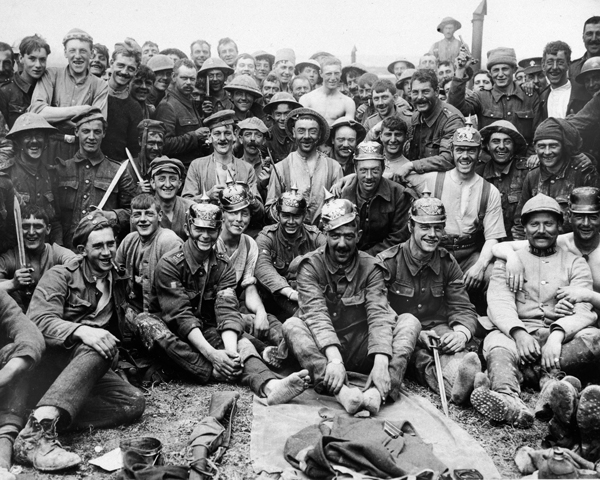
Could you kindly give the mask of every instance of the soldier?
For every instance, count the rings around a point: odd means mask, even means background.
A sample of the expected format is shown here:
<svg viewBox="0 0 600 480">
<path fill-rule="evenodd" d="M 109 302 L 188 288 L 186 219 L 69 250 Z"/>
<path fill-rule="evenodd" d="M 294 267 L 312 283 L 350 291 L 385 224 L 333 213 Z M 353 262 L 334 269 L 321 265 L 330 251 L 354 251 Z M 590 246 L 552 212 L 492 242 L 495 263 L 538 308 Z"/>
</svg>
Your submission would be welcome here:
<svg viewBox="0 0 600 480">
<path fill-rule="evenodd" d="M 0 164 L 0 172 L 8 176 L 11 181 L 21 206 L 35 205 L 43 208 L 50 222 L 50 241 L 63 245 L 63 233 L 58 202 L 58 188 L 57 179 L 52 169 L 47 168 L 50 159 L 47 157 L 49 141 L 49 135 L 58 130 L 50 125 L 41 115 L 33 113 L 25 113 L 16 119 L 15 123 L 6 138 L 12 140 L 15 146 L 15 156 Z"/>
<path fill-rule="evenodd" d="M 239 380 L 243 384 L 249 386 L 256 395 L 267 398 L 268 404 L 286 403 L 306 389 L 308 380 L 308 371 L 302 370 L 280 380 L 267 368 L 248 339 L 242 337 L 244 328 L 235 291 L 236 283 L 235 269 L 223 254 L 219 253 L 213 248 L 218 238 L 222 224 L 222 211 L 218 206 L 211 204 L 205 196 L 201 203 L 192 205 L 188 212 L 185 226 L 189 238 L 184 244 L 167 254 L 159 261 L 155 275 L 155 282 L 152 290 L 150 311 L 163 319 L 154 322 L 156 334 L 146 344 L 155 343 L 161 338 L 170 338 L 167 343 L 159 343 L 157 347 L 197 382 L 203 384 L 211 379 L 231 382 Z M 187 292 L 194 292 L 193 297 Z"/>
<path fill-rule="evenodd" d="M 473 338 L 478 323 L 475 310 L 469 299 L 463 280 L 463 274 L 457 262 L 447 250 L 440 247 L 446 221 L 446 211 L 441 200 L 431 197 L 428 192 L 412 205 L 410 212 L 410 237 L 408 241 L 379 253 L 377 258 L 381 260 L 389 273 L 388 286 L 388 301 L 399 316 L 408 315 L 415 318 L 420 322 L 422 330 L 410 364 L 420 384 L 440 394 L 429 337 L 439 338 L 441 350 L 440 357 L 445 388 L 454 403 L 461 404 L 467 402 L 473 389 L 475 374 L 481 371 L 481 364 L 476 353 L 467 351 L 467 346 Z"/>
<path fill-rule="evenodd" d="M 277 201 L 278 222 L 273 225 L 266 226 L 259 234 L 256 240 L 258 248 L 258 256 L 255 273 L 258 284 L 261 288 L 267 310 L 277 315 L 280 320 L 284 321 L 291 316 L 298 309 L 298 296 L 296 280 L 296 273 L 290 267 L 294 259 L 300 256 L 312 251 L 325 244 L 325 237 L 316 226 L 304 224 L 304 220 L 307 209 L 306 199 L 299 193 L 296 187 L 292 185 L 291 189 L 282 194 Z"/>
<path fill-rule="evenodd" d="M 235 117 L 238 122 L 248 118 L 257 117 L 261 118 L 263 115 L 262 109 L 257 102 L 263 96 L 255 80 L 249 75 L 238 75 L 227 85 L 224 88 L 226 92 L 230 92 L 232 102 L 234 107 Z"/>
<path fill-rule="evenodd" d="M 205 116 L 209 116 L 214 113 L 224 110 L 233 110 L 234 106 L 227 93 L 224 89 L 226 79 L 235 71 L 227 65 L 224 61 L 219 58 L 212 57 L 206 60 L 198 72 L 198 76 L 206 78 L 207 88 L 207 99 L 209 99 L 211 104 L 207 111 L 203 104 L 202 110 Z"/>
<path fill-rule="evenodd" d="M 387 396 L 397 401 L 407 364 L 415 346 L 420 330 L 420 323 L 412 316 L 397 317 L 387 301 L 383 265 L 371 256 L 358 250 L 357 245 L 361 233 L 359 227 L 356 207 L 347 199 L 331 199 L 323 206 L 322 215 L 323 229 L 326 233 L 327 244 L 301 257 L 298 269 L 298 284 L 299 307 L 298 316 L 288 319 L 284 324 L 284 335 L 288 346 L 301 365 L 310 371 L 316 393 L 333 394 L 348 413 L 353 414 L 363 408 L 376 415 Z M 364 391 L 347 385 L 346 371 L 353 371 L 369 375 Z"/>
<path fill-rule="evenodd" d="M 105 118 L 99 109 L 88 106 L 86 112 L 72 118 L 79 141 L 79 150 L 74 157 L 67 160 L 58 159 L 56 168 L 59 189 L 58 200 L 61 216 L 65 246 L 71 248 L 77 247 L 71 241 L 79 220 L 89 214 L 105 195 L 119 168 L 119 164 L 102 153 L 100 146 L 106 130 Z M 119 224 L 120 232 L 123 236 L 129 231 L 130 203 L 135 193 L 135 185 L 126 170 L 119 179 L 102 210 L 105 216 L 115 225 Z"/>
<path fill-rule="evenodd" d="M 157 108 L 159 104 L 165 96 L 167 90 L 171 83 L 173 74 L 174 64 L 173 60 L 169 56 L 156 53 L 158 54 L 152 56 L 148 61 L 147 66 L 154 72 L 155 77 L 153 86 L 148 97 L 148 102 Z"/>
<path fill-rule="evenodd" d="M 332 147 L 332 158 L 338 162 L 342 168 L 344 177 L 345 176 L 355 172 L 354 155 L 358 146 L 365 138 L 367 133 L 365 128 L 358 122 L 351 118 L 347 117 L 340 117 L 331 125 L 331 134 L 330 138 Z"/>
<path fill-rule="evenodd" d="M 145 407 L 144 394 L 122 379 L 110 368 L 117 354 L 117 344 L 124 331 L 122 304 L 125 300 L 124 280 L 114 268 L 116 245 L 114 232 L 108 220 L 98 211 L 83 217 L 75 229 L 72 242 L 84 259 L 81 263 L 55 266 L 46 273 L 37 286 L 30 304 L 28 315 L 41 331 L 47 344 L 43 359 L 32 375 L 30 400 L 38 402 L 25 427 L 16 438 L 14 446 L 15 460 L 19 463 L 32 466 L 41 471 L 54 471 L 70 468 L 82 462 L 77 454 L 62 449 L 56 440 L 57 430 L 68 428 L 108 428 L 132 422 L 141 416 Z"/>
<path fill-rule="evenodd" d="M 148 182 L 150 178 L 150 164 L 157 157 L 162 156 L 166 131 L 164 123 L 160 121 L 147 119 L 140 122 L 137 126 L 137 139 L 139 146 L 139 155 L 134 158 L 135 165 L 143 180 L 142 189 L 144 193 L 151 193 L 151 188 Z M 132 179 L 138 180 L 133 166 L 129 163 L 127 170 Z"/>
<path fill-rule="evenodd" d="M 438 62 L 448 62 L 453 63 L 462 48 L 465 48 L 468 52 L 468 46 L 461 41 L 454 37 L 454 33 L 462 27 L 461 23 L 453 18 L 451 17 L 445 17 L 437 27 L 437 31 L 444 35 L 443 39 L 433 44 L 428 54 L 434 55 Z"/>
<path fill-rule="evenodd" d="M 292 137 L 288 136 L 286 129 L 286 120 L 291 111 L 297 108 L 301 108 L 301 106 L 290 93 L 284 92 L 277 92 L 272 97 L 268 103 L 264 106 L 263 111 L 271 120 L 270 134 L 271 138 L 267 142 L 267 146 L 273 157 L 271 161 L 278 163 L 289 155 L 294 150 L 294 141 Z"/>
<path fill-rule="evenodd" d="M 257 187 L 263 201 L 266 199 L 267 189 L 272 167 L 272 159 L 268 158 L 263 159 L 263 152 L 270 135 L 267 127 L 262 120 L 256 117 L 252 117 L 241 121 L 238 125 L 238 137 L 243 149 L 243 154 L 242 159 L 248 164 L 253 167 L 257 180 Z"/>
</svg>

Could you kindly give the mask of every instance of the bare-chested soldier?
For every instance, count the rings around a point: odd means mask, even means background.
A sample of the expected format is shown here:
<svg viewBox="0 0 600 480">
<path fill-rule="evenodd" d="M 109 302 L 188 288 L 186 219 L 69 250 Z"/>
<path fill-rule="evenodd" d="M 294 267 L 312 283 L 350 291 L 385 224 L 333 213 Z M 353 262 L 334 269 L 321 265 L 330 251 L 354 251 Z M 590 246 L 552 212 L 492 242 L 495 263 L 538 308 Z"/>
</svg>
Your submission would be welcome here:
<svg viewBox="0 0 600 480">
<path fill-rule="evenodd" d="M 588 263 L 592 272 L 594 292 L 578 287 L 560 287 L 557 293 L 557 298 L 561 301 L 557 306 L 562 314 L 570 314 L 575 303 L 582 302 L 590 302 L 598 309 L 600 309 L 600 250 L 599 246 L 600 242 L 600 189 L 593 187 L 581 187 L 573 189 L 569 199 L 568 214 L 574 232 L 558 235 L 557 246 L 585 259 Z M 523 276 L 524 269 L 514 252 L 522 248 L 526 247 L 530 244 L 526 241 L 503 242 L 494 246 L 493 253 L 497 258 L 507 261 L 506 268 L 508 276 L 507 281 L 513 292 L 522 289 L 525 280 Z"/>
<path fill-rule="evenodd" d="M 310 108 L 321 114 L 327 121 L 330 126 L 339 118 L 344 116 L 354 118 L 356 106 L 353 100 L 339 91 L 341 83 L 342 66 L 340 60 L 334 57 L 328 57 L 323 60 L 321 77 L 322 76 L 324 85 L 302 96 L 298 101 L 305 107 Z"/>
</svg>

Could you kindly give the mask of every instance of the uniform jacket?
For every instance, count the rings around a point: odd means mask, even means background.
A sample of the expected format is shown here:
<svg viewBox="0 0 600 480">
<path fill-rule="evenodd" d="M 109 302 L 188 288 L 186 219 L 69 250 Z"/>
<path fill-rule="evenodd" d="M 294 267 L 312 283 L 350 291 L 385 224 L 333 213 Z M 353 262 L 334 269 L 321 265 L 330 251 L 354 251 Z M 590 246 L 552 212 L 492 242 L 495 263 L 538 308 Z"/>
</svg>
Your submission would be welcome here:
<svg viewBox="0 0 600 480">
<path fill-rule="evenodd" d="M 328 256 L 327 247 L 323 246 L 313 252 L 307 254 L 300 260 L 298 275 L 299 310 L 298 315 L 308 326 L 320 351 L 324 351 L 329 345 L 341 348 L 343 336 L 354 337 L 357 331 L 364 330 L 368 338 L 368 355 L 382 354 L 392 356 L 392 331 L 396 321 L 396 315 L 387 302 L 384 274 L 384 269 L 381 263 L 373 257 L 363 252 L 357 252 L 352 263 L 340 274 Z"/>
<path fill-rule="evenodd" d="M 26 112 L 30 105 L 32 96 L 35 86 L 29 84 L 22 79 L 20 74 L 15 74 L 10 82 L 1 86 L 0 91 L 0 111 L 8 125 L 11 129 L 16 119 Z"/>
<path fill-rule="evenodd" d="M 575 115 L 570 115 L 566 120 L 578 130 L 583 141 L 582 151 L 587 152 L 594 156 L 597 162 L 600 160 L 600 137 L 597 132 L 600 131 L 600 95 L 594 95 L 590 101 Z"/>
<path fill-rule="evenodd" d="M 287 136 L 286 132 L 282 130 L 277 126 L 273 125 L 270 130 L 271 138 L 267 140 L 267 146 L 273 155 L 273 164 L 281 161 L 289 155 L 295 148 L 295 144 L 294 140 Z"/>
<path fill-rule="evenodd" d="M 325 245 L 326 241 L 325 237 L 316 226 L 302 224 L 299 236 L 290 242 L 282 231 L 280 223 L 264 227 L 255 240 L 258 247 L 258 257 L 255 272 L 255 277 L 261 286 L 273 294 L 286 287 L 296 288 L 295 273 L 292 275 L 289 270 L 290 265 L 295 258 L 313 251 L 320 247 Z"/>
<path fill-rule="evenodd" d="M 440 247 L 435 251 L 427 264 L 422 265 L 414 259 L 410 251 L 409 241 L 379 253 L 377 257 L 384 265 L 388 273 L 387 277 L 388 297 L 390 304 L 397 314 L 409 313 L 418 318 L 424 329 L 430 329 L 441 324 L 446 324 L 453 328 L 460 325 L 467 330 L 472 338 L 477 326 L 477 316 L 474 307 L 471 303 L 463 281 L 463 274 L 456 260 L 446 249 Z"/>
<path fill-rule="evenodd" d="M 235 271 L 225 256 L 212 250 L 205 266 L 196 260 L 197 250 L 192 241 L 188 240 L 182 245 L 164 255 L 159 261 L 155 273 L 155 280 L 151 291 L 150 312 L 157 313 L 175 334 L 186 341 L 189 334 L 194 328 L 217 327 L 219 331 L 232 330 L 241 335 L 244 330 L 238 302 L 235 292 L 236 282 Z"/>
<path fill-rule="evenodd" d="M 407 142 L 405 148 L 405 155 L 412 161 L 415 172 L 420 174 L 432 171 L 449 170 L 454 167 L 454 163 L 451 148 L 451 142 L 455 130 L 465 125 L 463 115 L 453 106 L 437 99 L 434 109 L 426 119 L 417 110 L 413 113 Z"/>
<path fill-rule="evenodd" d="M 352 180 L 342 191 L 340 197 L 349 200 L 359 208 L 359 218 L 362 235 L 358 245 L 359 249 L 373 255 L 378 253 L 406 240 L 410 234 L 408 230 L 408 218 L 412 197 L 403 186 L 386 178 L 381 178 L 379 186 L 374 196 L 368 201 L 364 201 L 360 207 L 358 188 L 358 180 L 356 175 Z"/>
</svg>

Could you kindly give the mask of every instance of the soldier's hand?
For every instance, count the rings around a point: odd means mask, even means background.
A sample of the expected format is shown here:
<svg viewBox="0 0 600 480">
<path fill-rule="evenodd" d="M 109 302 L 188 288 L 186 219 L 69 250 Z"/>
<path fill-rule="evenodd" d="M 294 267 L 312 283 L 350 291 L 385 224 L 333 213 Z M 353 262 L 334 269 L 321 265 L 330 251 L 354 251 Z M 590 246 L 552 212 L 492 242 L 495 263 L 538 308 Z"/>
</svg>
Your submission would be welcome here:
<svg viewBox="0 0 600 480">
<path fill-rule="evenodd" d="M 212 187 L 207 193 L 207 195 L 211 200 L 215 201 L 219 201 L 219 193 L 227 186 L 223 184 L 217 184 Z"/>
<path fill-rule="evenodd" d="M 24 267 L 26 268 L 21 268 L 15 271 L 14 277 L 12 281 L 13 287 L 15 290 L 27 287 L 33 284 L 33 278 L 32 273 L 34 269 L 30 267 Z"/>
<path fill-rule="evenodd" d="M 269 330 L 269 322 L 266 311 L 263 309 L 258 311 L 255 315 L 253 325 L 253 334 L 256 338 L 261 339 L 265 338 L 268 334 Z"/>
<path fill-rule="evenodd" d="M 579 303 L 584 302 L 592 302 L 593 291 L 585 288 L 572 286 L 566 286 L 558 288 L 556 297 L 560 300 L 565 300 L 571 304 Z"/>
<path fill-rule="evenodd" d="M 441 337 L 440 342 L 442 353 L 447 354 L 451 354 L 459 352 L 465 349 L 467 341 L 467 337 L 461 332 L 451 331 L 453 332 L 448 332 Z"/>
<path fill-rule="evenodd" d="M 523 265 L 519 258 L 515 253 L 511 253 L 511 254 L 507 256 L 506 267 L 506 281 L 507 285 L 512 292 L 522 291 L 524 286 L 525 280 L 525 273 Z"/>
<path fill-rule="evenodd" d="M 241 373 L 241 362 L 239 354 L 223 350 L 215 350 L 211 355 L 209 359 L 211 362 L 216 373 L 229 381 L 233 380 L 237 376 Z"/>
<path fill-rule="evenodd" d="M 521 84 L 521 88 L 527 96 L 531 97 L 537 90 L 537 88 L 534 82 L 530 81 L 529 82 L 525 82 Z"/>
<path fill-rule="evenodd" d="M 517 329 L 512 335 L 517 347 L 519 357 L 522 363 L 533 363 L 538 359 L 541 354 L 541 349 L 538 341 L 525 330 L 523 329 Z"/>
<path fill-rule="evenodd" d="M 471 57 L 466 48 L 462 47 L 461 48 L 458 55 L 455 59 L 455 71 L 462 70 L 466 69 L 471 58 Z M 461 76 L 458 78 L 462 78 L 462 74 Z"/>
<path fill-rule="evenodd" d="M 355 113 L 355 117 L 357 120 L 361 118 L 362 118 L 368 107 L 368 104 L 364 103 L 358 106 Z"/>
<path fill-rule="evenodd" d="M 409 174 L 413 172 L 414 168 L 414 167 L 413 163 L 409 161 L 402 165 L 398 170 L 393 176 L 392 178 L 395 182 L 400 183 L 404 183 L 407 181 L 406 178 Z"/>
<path fill-rule="evenodd" d="M 112 359 L 117 353 L 117 344 L 119 343 L 119 339 L 114 336 L 108 331 L 104 329 L 82 325 L 75 330 L 72 335 L 73 339 L 78 340 L 97 351 L 102 357 L 108 360 Z"/>
<path fill-rule="evenodd" d="M 151 194 L 153 191 L 149 181 L 147 180 L 145 180 L 141 182 L 138 182 L 138 184 L 142 193 L 146 193 Z"/>
<path fill-rule="evenodd" d="M 564 332 L 555 329 L 549 336 L 542 350 L 542 357 L 541 362 L 542 366 L 548 370 L 555 369 L 560 369 L 560 356 L 562 349 L 562 342 L 564 338 Z"/>
<path fill-rule="evenodd" d="M 562 317 L 572 315 L 574 312 L 574 304 L 571 303 L 564 298 L 559 300 L 555 306 L 554 310 L 557 315 L 562 318 Z"/>
<path fill-rule="evenodd" d="M 6 363 L 6 364 L 0 371 L 0 389 L 4 388 L 11 382 L 19 377 L 21 373 L 26 371 L 29 367 L 33 361 L 25 357 L 14 357 Z"/>
<path fill-rule="evenodd" d="M 206 127 L 201 127 L 196 130 L 195 129 L 195 133 L 198 137 L 200 141 L 203 141 L 207 139 L 210 133 L 210 130 Z"/>
<path fill-rule="evenodd" d="M 258 180 L 261 185 L 266 186 L 268 183 L 270 179 L 272 168 L 271 164 L 268 165 L 264 164 L 263 165 L 259 174 L 258 175 Z"/>
<path fill-rule="evenodd" d="M 211 116 L 214 110 L 214 107 L 211 101 L 209 100 L 204 100 L 201 105 L 201 109 L 203 113 L 206 117 Z"/>
<path fill-rule="evenodd" d="M 391 378 L 389 374 L 389 360 L 387 356 L 383 355 L 376 355 L 373 367 L 370 373 L 363 391 L 365 391 L 373 386 L 378 390 L 384 403 L 391 388 Z"/>
<path fill-rule="evenodd" d="M 531 170 L 532 169 L 538 166 L 540 162 L 538 157 L 537 154 L 532 154 L 534 155 L 529 156 L 527 160 L 527 168 Z"/>
<path fill-rule="evenodd" d="M 354 173 L 352 174 L 347 175 L 336 182 L 332 187 L 330 191 L 333 195 L 339 198 L 341 196 L 341 192 L 343 191 L 345 187 L 351 183 L 356 176 Z"/>
<path fill-rule="evenodd" d="M 420 334 L 419 332 L 418 342 L 420 346 L 425 348 L 430 351 L 432 350 L 432 349 L 430 345 L 429 337 L 439 338 L 439 335 L 433 330 L 421 330 Z"/>
<path fill-rule="evenodd" d="M 464 274 L 463 280 L 467 289 L 474 289 L 479 288 L 484 278 L 485 266 L 477 262 Z"/>
<path fill-rule="evenodd" d="M 325 375 L 323 380 L 326 390 L 336 395 L 344 384 L 346 379 L 346 370 L 343 364 L 339 363 L 328 363 L 326 369 Z"/>
</svg>

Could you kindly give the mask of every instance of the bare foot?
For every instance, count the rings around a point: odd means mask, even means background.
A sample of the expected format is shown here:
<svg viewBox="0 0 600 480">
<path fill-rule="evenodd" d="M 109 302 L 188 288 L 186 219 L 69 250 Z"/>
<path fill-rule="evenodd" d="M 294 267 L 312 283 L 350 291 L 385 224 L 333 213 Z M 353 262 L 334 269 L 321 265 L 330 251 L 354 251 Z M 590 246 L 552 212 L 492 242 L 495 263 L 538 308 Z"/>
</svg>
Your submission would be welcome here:
<svg viewBox="0 0 600 480">
<path fill-rule="evenodd" d="M 267 405 L 275 405 L 289 402 L 291 400 L 307 389 L 310 381 L 309 372 L 305 369 L 291 374 L 287 377 L 283 379 L 275 379 L 270 381 L 265 385 L 264 390 L 267 396 Z"/>
<path fill-rule="evenodd" d="M 338 394 L 335 396 L 337 400 L 344 408 L 348 413 L 353 415 L 362 407 L 363 403 L 363 393 L 359 388 L 355 387 L 351 388 L 345 385 L 341 387 L 341 388 Z"/>
</svg>

